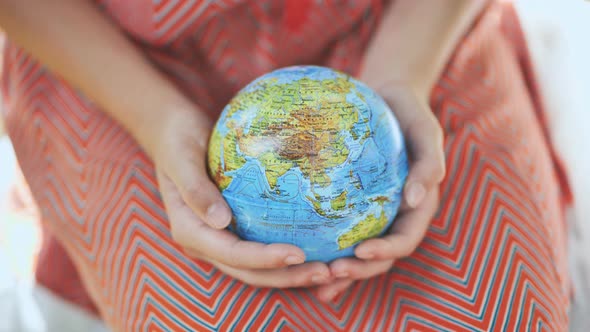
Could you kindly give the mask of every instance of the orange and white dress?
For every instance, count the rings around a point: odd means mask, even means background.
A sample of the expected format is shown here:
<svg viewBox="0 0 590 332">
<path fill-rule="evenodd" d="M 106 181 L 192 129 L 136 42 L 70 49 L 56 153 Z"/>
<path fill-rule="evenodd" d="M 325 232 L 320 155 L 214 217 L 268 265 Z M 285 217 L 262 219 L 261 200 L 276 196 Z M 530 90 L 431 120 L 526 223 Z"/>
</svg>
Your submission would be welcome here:
<svg viewBox="0 0 590 332">
<path fill-rule="evenodd" d="M 40 64 L 9 40 L 4 51 L 5 68 L 2 81 L 6 125 L 22 169 L 39 208 L 45 236 L 37 273 L 38 281 L 69 300 L 99 315 L 113 330 L 125 331 L 283 330 L 290 331 L 566 331 L 570 296 L 567 267 L 564 207 L 570 197 L 563 176 L 549 142 L 542 115 L 542 107 L 525 44 L 513 7 L 498 3 L 488 7 L 460 43 L 433 92 L 430 104 L 444 130 L 448 178 L 441 185 L 442 204 L 422 244 L 412 256 L 398 262 L 390 272 L 355 284 L 331 303 L 321 303 L 310 290 L 257 289 L 233 279 L 206 263 L 188 258 L 171 238 L 168 220 L 158 190 L 153 165 L 129 134 L 75 90 Z M 355 75 L 385 4 L 378 0 L 191 1 L 171 0 L 100 0 L 99 5 L 125 33 L 141 47 L 150 60 L 203 109 L 218 113 L 236 92 L 255 77 L 279 67 L 297 64 L 314 64 L 332 67 Z"/>
</svg>

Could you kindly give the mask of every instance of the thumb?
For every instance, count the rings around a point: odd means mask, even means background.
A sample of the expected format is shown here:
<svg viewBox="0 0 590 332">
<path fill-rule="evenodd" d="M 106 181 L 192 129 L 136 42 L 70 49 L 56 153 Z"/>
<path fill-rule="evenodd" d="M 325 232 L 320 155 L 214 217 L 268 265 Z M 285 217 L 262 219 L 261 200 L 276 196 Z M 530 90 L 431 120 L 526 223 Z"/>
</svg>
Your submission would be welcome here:
<svg viewBox="0 0 590 332">
<path fill-rule="evenodd" d="M 154 142 L 153 155 L 154 161 L 161 173 L 169 178 L 176 188 L 184 202 L 201 221 L 214 228 L 224 228 L 229 225 L 232 217 L 231 211 L 217 187 L 210 179 L 206 170 L 206 155 L 211 123 L 210 119 L 199 110 L 178 108 L 172 112 L 168 112 L 162 123 L 146 135 Z"/>
<path fill-rule="evenodd" d="M 428 192 L 429 192 L 442 181 L 445 175 L 445 166 L 442 129 L 431 112 L 417 115 L 415 122 L 409 124 L 406 133 L 411 160 L 409 172 L 404 190 L 404 197 L 409 207 L 414 208 L 422 202 Z"/>
<path fill-rule="evenodd" d="M 407 204 L 410 208 L 414 208 L 420 204 L 428 193 L 443 180 L 445 173 L 445 166 L 442 128 L 428 105 L 427 100 L 419 96 L 414 90 L 407 88 L 389 88 L 381 91 L 383 96 L 391 106 L 399 122 L 406 141 L 410 159 L 410 168 L 404 191 L 404 197 Z"/>
<path fill-rule="evenodd" d="M 205 223 L 211 227 L 221 229 L 228 226 L 232 217 L 232 213 L 216 185 L 210 180 L 206 168 L 206 155 L 209 130 L 193 130 L 198 125 L 192 125 L 189 118 L 184 122 L 190 124 L 185 126 L 181 125 L 176 126 L 176 132 L 167 136 L 168 141 L 164 142 L 161 152 L 160 167 L 164 174 L 169 177 L 176 187 L 184 203 Z M 182 130 L 187 127 L 191 130 Z"/>
<path fill-rule="evenodd" d="M 199 158 L 193 161 L 178 162 L 175 172 L 168 174 L 177 187 L 183 200 L 195 213 L 205 223 L 214 228 L 221 229 L 228 226 L 232 217 L 232 213 L 217 187 L 209 178 L 206 171 L 203 158 Z"/>
</svg>

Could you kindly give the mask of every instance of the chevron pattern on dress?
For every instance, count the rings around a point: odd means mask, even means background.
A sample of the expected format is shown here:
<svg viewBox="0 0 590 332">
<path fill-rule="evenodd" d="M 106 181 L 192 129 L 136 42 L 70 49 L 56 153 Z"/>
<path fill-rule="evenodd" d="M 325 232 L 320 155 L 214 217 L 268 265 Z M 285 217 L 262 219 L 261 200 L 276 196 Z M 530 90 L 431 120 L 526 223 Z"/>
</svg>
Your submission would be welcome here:
<svg viewBox="0 0 590 332">
<path fill-rule="evenodd" d="M 389 273 L 355 284 L 331 303 L 320 303 L 310 290 L 256 289 L 224 275 L 210 265 L 187 257 L 171 239 L 168 222 L 159 194 L 153 165 L 131 137 L 93 104 L 41 66 L 14 44 L 7 45 L 3 89 L 7 104 L 7 126 L 24 173 L 38 202 L 46 230 L 61 244 L 70 257 L 99 313 L 114 330 L 125 331 L 566 331 L 569 297 L 563 216 L 559 181 L 528 82 L 530 70 L 513 10 L 500 4 L 490 7 L 462 43 L 433 92 L 431 104 L 444 130 L 448 175 L 441 187 L 442 204 L 423 243 L 411 257 L 398 262 Z M 210 114 L 216 113 L 232 94 L 251 79 L 278 66 L 304 62 L 328 65 L 354 74 L 358 70 L 363 51 L 376 24 L 383 4 L 376 1 L 307 1 L 294 18 L 282 15 L 283 6 L 298 6 L 298 1 L 203 1 L 153 0 L 149 6 L 138 0 L 122 1 L 102 0 L 100 5 L 133 37 L 141 41 L 148 57 Z"/>
</svg>

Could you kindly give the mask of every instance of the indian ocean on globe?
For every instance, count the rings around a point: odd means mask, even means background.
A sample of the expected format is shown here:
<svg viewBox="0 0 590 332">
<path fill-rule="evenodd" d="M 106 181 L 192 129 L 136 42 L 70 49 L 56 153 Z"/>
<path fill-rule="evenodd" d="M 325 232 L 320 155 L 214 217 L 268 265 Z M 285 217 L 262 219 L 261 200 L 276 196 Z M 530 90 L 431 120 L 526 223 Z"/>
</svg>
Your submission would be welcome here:
<svg viewBox="0 0 590 332">
<path fill-rule="evenodd" d="M 401 194 L 408 170 L 404 140 L 394 115 L 383 99 L 367 86 L 345 74 L 328 68 L 313 66 L 298 66 L 280 69 L 259 77 L 237 94 L 224 109 L 213 130 L 209 145 L 208 162 L 210 176 L 218 186 L 233 212 L 234 218 L 230 229 L 243 239 L 265 243 L 286 243 L 296 245 L 304 250 L 307 261 L 330 261 L 340 257 L 352 256 L 355 245 L 363 240 L 383 234 L 391 224 L 400 206 Z"/>
</svg>

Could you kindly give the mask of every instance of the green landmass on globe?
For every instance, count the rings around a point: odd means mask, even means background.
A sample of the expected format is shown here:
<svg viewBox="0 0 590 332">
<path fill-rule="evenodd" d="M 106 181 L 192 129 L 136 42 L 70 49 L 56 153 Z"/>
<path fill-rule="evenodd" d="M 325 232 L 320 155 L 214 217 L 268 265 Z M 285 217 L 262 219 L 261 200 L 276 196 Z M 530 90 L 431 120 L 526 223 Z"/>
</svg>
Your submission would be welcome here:
<svg viewBox="0 0 590 332">
<path fill-rule="evenodd" d="M 402 137 L 392 113 L 380 97 L 365 85 L 342 73 L 324 67 L 303 66 L 284 68 L 265 75 L 251 83 L 234 97 L 224 110 L 210 137 L 208 161 L 210 175 L 231 207 L 235 217 L 234 231 L 245 239 L 268 243 L 279 242 L 298 245 L 306 252 L 308 260 L 326 261 L 351 254 L 353 246 L 365 239 L 380 235 L 391 223 L 399 207 L 400 195 L 407 172 L 407 161 Z"/>
</svg>

